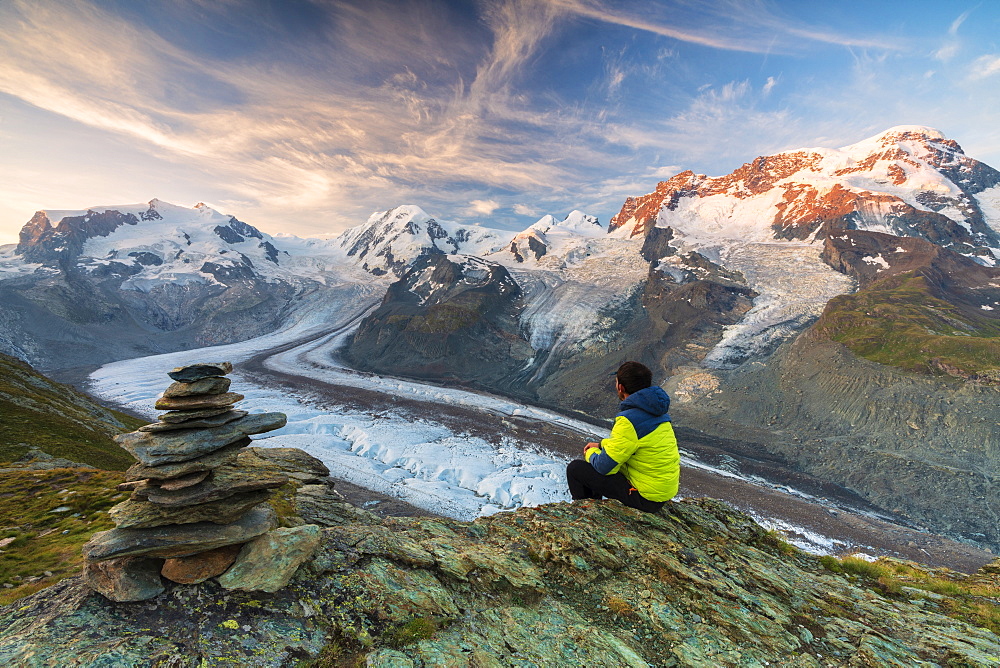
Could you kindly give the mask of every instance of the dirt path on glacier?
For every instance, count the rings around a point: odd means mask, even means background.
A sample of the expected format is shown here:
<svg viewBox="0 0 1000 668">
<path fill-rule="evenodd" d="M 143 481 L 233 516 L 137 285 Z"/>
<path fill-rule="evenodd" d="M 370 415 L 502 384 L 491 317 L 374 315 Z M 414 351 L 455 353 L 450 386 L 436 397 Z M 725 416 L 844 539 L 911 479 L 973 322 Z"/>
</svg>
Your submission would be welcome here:
<svg viewBox="0 0 1000 668">
<path fill-rule="evenodd" d="M 823 536 L 833 542 L 829 550 L 837 555 L 854 552 L 900 557 L 932 566 L 942 566 L 970 573 L 995 558 L 990 552 L 910 527 L 875 508 L 861 498 L 841 488 L 785 467 L 781 461 L 749 450 L 745 444 L 711 438 L 694 431 L 677 428 L 683 454 L 709 467 L 683 466 L 680 497 L 715 497 L 750 515 L 786 525 L 789 537 Z M 315 336 L 285 344 L 261 353 L 239 365 L 241 374 L 261 384 L 285 387 L 334 413 L 343 409 L 373 413 L 389 412 L 419 421 L 429 415 L 456 434 L 474 436 L 499 445 L 502 438 L 511 438 L 540 450 L 569 458 L 578 456 L 589 437 L 567 427 L 515 416 L 503 416 L 470 407 L 416 400 L 372 390 L 334 384 L 266 368 L 267 358 L 320 338 Z M 340 480 L 336 486 L 351 502 L 382 515 L 423 515 L 430 514 L 404 502 Z"/>
</svg>

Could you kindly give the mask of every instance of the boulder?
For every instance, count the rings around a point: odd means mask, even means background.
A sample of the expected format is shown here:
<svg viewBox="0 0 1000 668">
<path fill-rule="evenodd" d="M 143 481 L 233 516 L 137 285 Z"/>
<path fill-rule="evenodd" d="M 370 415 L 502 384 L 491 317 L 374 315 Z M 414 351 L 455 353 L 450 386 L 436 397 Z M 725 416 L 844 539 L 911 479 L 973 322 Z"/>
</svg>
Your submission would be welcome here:
<svg viewBox="0 0 1000 668">
<path fill-rule="evenodd" d="M 302 483 L 318 483 L 328 480 L 330 472 L 321 460 L 297 448 L 273 448 L 251 447 L 240 452 L 238 456 L 238 464 L 242 467 L 273 472 L 278 472 Z"/>
<path fill-rule="evenodd" d="M 180 382 L 192 383 L 205 378 L 217 376 L 223 376 L 231 372 L 233 368 L 231 362 L 222 362 L 220 363 L 201 363 L 175 368 L 167 374 L 171 379 Z"/>
<path fill-rule="evenodd" d="M 320 545 L 321 531 L 317 525 L 305 525 L 297 527 L 274 529 L 245 545 L 233 566 L 217 579 L 224 588 L 247 591 L 261 591 L 273 593 L 286 586 L 302 563 L 312 558 Z"/>
<path fill-rule="evenodd" d="M 123 557 L 87 564 L 84 569 L 83 578 L 87 585 L 107 598 L 116 602 L 130 602 L 146 600 L 154 597 L 166 590 L 159 574 L 164 560 L 144 557 Z"/>
<path fill-rule="evenodd" d="M 235 420 L 246 416 L 249 412 L 241 410 L 229 410 L 221 414 L 200 418 L 194 418 L 186 420 L 182 422 L 159 422 L 145 425 L 138 429 L 142 432 L 157 432 L 196 428 L 209 428 L 223 425 Z"/>
<path fill-rule="evenodd" d="M 218 427 L 201 429 L 192 429 L 175 432 L 152 433 L 146 432 L 132 432 L 115 437 L 116 442 L 134 456 L 143 464 L 150 466 L 180 462 L 197 458 L 236 442 L 249 435 L 267 432 L 283 427 L 288 419 L 284 413 L 264 413 L 247 416 Z"/>
<path fill-rule="evenodd" d="M 164 506 L 135 498 L 130 498 L 109 510 L 109 516 L 119 529 L 142 529 L 172 525 L 203 523 L 226 524 L 236 521 L 251 508 L 267 500 L 269 493 L 265 490 L 261 490 L 231 495 L 224 499 L 195 506 Z"/>
<path fill-rule="evenodd" d="M 212 471 L 198 471 L 180 477 L 167 479 L 159 482 L 159 489 L 170 491 L 174 491 L 186 488 L 197 484 L 203 481 L 211 475 Z"/>
<path fill-rule="evenodd" d="M 178 410 L 166 412 L 159 416 L 160 422 L 173 423 L 183 423 L 194 419 L 210 417 L 224 414 L 232 410 L 232 406 L 224 406 L 216 408 L 210 408 L 195 410 Z"/>
<path fill-rule="evenodd" d="M 373 524 L 379 521 L 376 515 L 345 500 L 329 483 L 303 484 L 297 491 L 294 501 L 294 506 L 297 515 L 307 522 L 325 527 L 355 524 Z"/>
<path fill-rule="evenodd" d="M 288 481 L 287 476 L 272 474 L 263 474 L 256 472 L 249 472 L 235 466 L 224 466 L 215 470 L 210 478 L 194 485 L 177 489 L 168 489 L 164 487 L 149 486 L 141 490 L 136 490 L 136 496 L 140 498 L 144 497 L 154 504 L 171 507 L 190 506 L 222 500 L 235 494 L 277 488 Z"/>
<path fill-rule="evenodd" d="M 161 572 L 162 576 L 174 582 L 182 584 L 197 584 L 224 573 L 235 561 L 241 549 L 242 545 L 231 545 L 188 556 L 168 559 L 164 562 Z"/>
<path fill-rule="evenodd" d="M 177 478 L 198 471 L 209 471 L 235 460 L 243 449 L 253 441 L 247 437 L 201 457 L 181 462 L 151 466 L 140 464 L 135 464 L 126 471 L 125 477 L 126 481 L 134 481 L 148 479 L 155 481 Z"/>
<path fill-rule="evenodd" d="M 190 555 L 228 545 L 244 543 L 274 528 L 277 520 L 274 511 L 266 504 L 260 504 L 252 509 L 237 521 L 231 524 L 219 524 L 207 522 L 146 528 L 117 528 L 94 534 L 91 539 L 83 548 L 83 555 L 90 562 L 101 561 L 118 557 L 142 555 L 170 558 Z"/>
<path fill-rule="evenodd" d="M 245 398 L 243 394 L 227 392 L 223 394 L 168 398 L 160 397 L 153 406 L 158 410 L 172 411 L 177 410 L 193 410 L 228 407 Z"/>
<path fill-rule="evenodd" d="M 162 396 L 166 398 L 185 397 L 203 395 L 213 395 L 227 393 L 231 384 L 231 379 L 220 377 L 210 377 L 192 382 L 176 382 L 169 386 L 164 392 Z"/>
<path fill-rule="evenodd" d="M 977 574 L 988 575 L 1000 575 L 1000 556 L 998 558 L 980 568 Z"/>
</svg>

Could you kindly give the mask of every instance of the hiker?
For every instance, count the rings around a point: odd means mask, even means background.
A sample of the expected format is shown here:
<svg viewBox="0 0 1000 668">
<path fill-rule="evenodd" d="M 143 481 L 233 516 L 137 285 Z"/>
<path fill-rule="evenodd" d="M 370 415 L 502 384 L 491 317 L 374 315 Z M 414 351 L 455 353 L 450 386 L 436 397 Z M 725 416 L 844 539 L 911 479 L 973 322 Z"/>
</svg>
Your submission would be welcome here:
<svg viewBox="0 0 1000 668">
<path fill-rule="evenodd" d="M 573 500 L 611 498 L 616 499 L 628 506 L 647 512 L 656 512 L 677 493 L 679 482 L 679 451 L 668 411 L 670 398 L 661 387 L 652 385 L 652 372 L 643 364 L 631 361 L 623 364 L 615 374 L 615 388 L 621 401 L 610 435 L 599 443 L 589 442 L 584 449 L 584 459 L 571 461 L 567 467 L 567 482 Z"/>
</svg>

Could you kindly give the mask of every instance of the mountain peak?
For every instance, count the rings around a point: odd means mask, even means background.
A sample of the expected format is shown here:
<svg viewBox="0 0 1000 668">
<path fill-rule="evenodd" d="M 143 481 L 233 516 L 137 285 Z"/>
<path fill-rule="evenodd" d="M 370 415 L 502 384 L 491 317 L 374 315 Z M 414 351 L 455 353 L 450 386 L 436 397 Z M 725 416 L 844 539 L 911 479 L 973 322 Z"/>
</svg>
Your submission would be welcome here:
<svg viewBox="0 0 1000 668">
<path fill-rule="evenodd" d="M 706 177 L 687 171 L 657 185 L 654 193 L 627 199 L 621 211 L 611 220 L 610 231 L 622 228 L 622 234 L 645 236 L 653 226 L 672 227 L 679 237 L 695 240 L 816 240 L 847 229 L 871 230 L 895 235 L 921 237 L 993 265 L 1000 261 L 1000 219 L 989 220 L 990 205 L 984 210 L 977 195 L 1000 185 L 1000 172 L 965 155 L 958 143 L 930 127 L 902 124 L 841 149 L 818 148 L 802 149 L 757 158 L 722 177 Z"/>
<path fill-rule="evenodd" d="M 927 155 L 942 152 L 964 154 L 957 142 L 948 138 L 941 132 L 933 128 L 915 125 L 900 125 L 888 129 L 876 135 L 850 145 L 842 147 L 836 151 L 856 159 L 862 159 L 875 154 L 882 154 L 883 159 L 897 156 L 884 153 L 888 149 L 926 157 Z"/>
<path fill-rule="evenodd" d="M 885 142 L 897 140 L 899 137 L 914 136 L 921 136 L 930 139 L 936 140 L 947 139 L 945 135 L 937 129 L 926 126 L 916 125 L 898 125 L 890 128 L 871 138 Z"/>
<path fill-rule="evenodd" d="M 435 220 L 417 205 L 400 205 L 391 209 L 373 213 L 365 223 L 349 229 L 338 238 L 340 246 L 366 270 L 376 275 L 391 273 L 401 276 L 417 257 L 428 254 L 477 253 L 500 249 L 509 237 L 509 233 L 473 225 L 464 226 L 457 223 Z"/>
</svg>

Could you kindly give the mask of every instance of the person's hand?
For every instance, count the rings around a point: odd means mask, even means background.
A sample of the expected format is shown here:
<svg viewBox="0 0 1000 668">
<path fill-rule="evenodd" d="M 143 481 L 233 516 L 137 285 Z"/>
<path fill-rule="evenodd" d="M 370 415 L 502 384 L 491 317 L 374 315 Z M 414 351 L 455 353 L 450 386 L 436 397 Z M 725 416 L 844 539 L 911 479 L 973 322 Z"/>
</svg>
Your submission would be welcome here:
<svg viewBox="0 0 1000 668">
<path fill-rule="evenodd" d="M 600 444 L 595 442 L 591 442 L 586 444 L 584 448 L 584 458 L 586 459 L 588 452 L 592 449 L 600 449 Z"/>
</svg>

